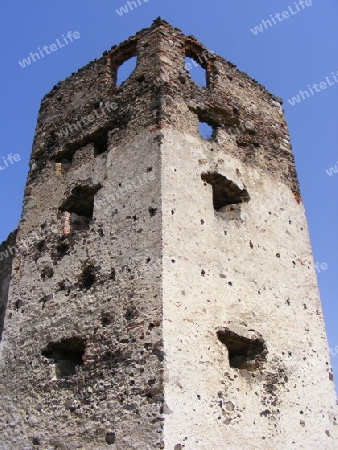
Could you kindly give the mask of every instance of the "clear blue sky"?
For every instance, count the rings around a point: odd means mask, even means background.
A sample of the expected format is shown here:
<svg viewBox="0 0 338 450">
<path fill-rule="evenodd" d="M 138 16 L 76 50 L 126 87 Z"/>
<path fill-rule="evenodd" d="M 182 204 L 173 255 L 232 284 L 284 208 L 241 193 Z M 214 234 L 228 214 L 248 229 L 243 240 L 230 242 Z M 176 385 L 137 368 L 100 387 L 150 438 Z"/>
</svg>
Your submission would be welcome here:
<svg viewBox="0 0 338 450">
<path fill-rule="evenodd" d="M 338 27 L 338 5 L 336 0 L 313 0 L 313 4 L 298 12 L 293 0 L 209 0 L 139 0 L 141 6 L 121 16 L 115 10 L 126 4 L 126 0 L 57 0 L 36 0 L 32 2 L 13 0 L 2 3 L 0 17 L 1 49 L 1 134 L 0 165 L 9 153 L 20 155 L 21 159 L 0 172 L 1 219 L 0 228 L 0 242 L 17 226 L 21 211 L 22 201 L 34 131 L 41 99 L 59 81 L 65 78 L 112 46 L 122 41 L 142 28 L 149 26 L 157 16 L 161 16 L 188 35 L 193 34 L 211 50 L 231 61 L 278 96 L 283 98 L 286 116 L 290 131 L 313 246 L 315 261 L 327 264 L 327 269 L 318 273 L 318 277 L 330 345 L 336 355 L 332 359 L 337 383 L 338 375 L 338 338 L 338 292 L 337 285 L 338 259 L 337 206 L 338 173 L 330 176 L 325 171 L 337 164 L 338 129 L 337 125 L 338 83 L 334 82 L 332 72 L 337 73 Z M 69 45 L 56 51 L 24 69 L 17 62 L 46 45 L 50 45 L 69 31 L 78 31 L 82 37 Z M 334 85 L 321 89 L 295 106 L 291 106 L 288 100 L 315 83 L 324 82 L 327 76 Z M 254 35 L 250 29 L 270 18 L 271 14 L 276 24 Z M 275 15 L 289 10 L 290 5 L 294 13 L 280 22 Z"/>
</svg>

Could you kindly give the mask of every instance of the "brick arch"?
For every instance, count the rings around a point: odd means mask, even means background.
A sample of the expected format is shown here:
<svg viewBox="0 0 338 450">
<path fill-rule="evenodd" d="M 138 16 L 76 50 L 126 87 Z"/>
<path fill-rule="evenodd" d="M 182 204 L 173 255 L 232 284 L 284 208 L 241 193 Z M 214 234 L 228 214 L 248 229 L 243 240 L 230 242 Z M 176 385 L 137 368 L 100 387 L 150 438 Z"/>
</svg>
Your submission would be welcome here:
<svg viewBox="0 0 338 450">
<path fill-rule="evenodd" d="M 206 72 L 206 86 L 210 87 L 212 75 L 214 74 L 214 66 L 215 58 L 214 54 L 208 51 L 206 47 L 205 47 L 192 37 L 185 37 L 184 47 L 185 57 L 191 58 L 199 64 Z"/>
<path fill-rule="evenodd" d="M 109 67 L 110 65 L 111 72 L 111 76 L 113 84 L 117 85 L 117 73 L 120 66 L 130 59 L 134 57 L 138 57 L 139 56 L 137 48 L 138 39 L 134 38 L 126 41 L 120 45 L 115 47 L 107 56 L 108 62 Z"/>
</svg>

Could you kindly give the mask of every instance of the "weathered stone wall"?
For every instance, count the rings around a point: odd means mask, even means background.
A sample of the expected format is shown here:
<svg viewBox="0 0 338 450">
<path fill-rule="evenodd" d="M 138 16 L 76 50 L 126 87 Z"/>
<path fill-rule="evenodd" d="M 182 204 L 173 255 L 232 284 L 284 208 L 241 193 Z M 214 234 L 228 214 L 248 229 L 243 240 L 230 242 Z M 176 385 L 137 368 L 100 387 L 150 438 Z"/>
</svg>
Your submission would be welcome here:
<svg viewBox="0 0 338 450">
<path fill-rule="evenodd" d="M 160 174 L 159 167 L 158 144 L 153 142 L 153 136 L 145 132 L 141 139 L 131 140 L 94 160 L 93 151 L 88 150 L 79 167 L 71 167 L 67 173 L 59 177 L 51 170 L 45 184 L 34 188 L 18 240 L 27 242 L 34 232 L 27 253 L 15 259 L 4 345 L 1 356 L 2 397 L 1 404 L 4 422 L 1 431 L 4 441 L 12 448 L 28 449 L 35 442 L 47 449 L 60 448 L 104 448 L 112 435 L 121 448 L 157 448 L 160 444 L 162 397 L 162 361 L 161 244 L 160 193 L 156 188 Z M 93 218 L 88 228 L 67 234 L 63 215 L 57 212 L 64 199 L 64 192 L 82 184 L 86 186 L 102 184 L 102 188 L 96 193 Z M 62 362 L 67 356 L 52 355 L 53 346 L 64 343 L 63 353 L 71 352 L 70 343 L 75 340 L 85 347 L 73 376 L 63 375 Z M 137 197 L 132 189 L 127 188 L 137 182 Z M 9 417 L 15 429 L 5 424 Z M 61 362 L 55 365 L 54 356 Z"/>
<path fill-rule="evenodd" d="M 0 360 L 1 449 L 138 449 L 274 448 L 288 442 L 292 448 L 334 448 L 334 393 L 325 333 L 303 208 L 280 100 L 219 56 L 211 54 L 199 43 L 160 19 L 56 86 L 42 101 L 34 143 L 22 217 L 16 238 L 17 254 L 14 261 Z M 184 67 L 185 55 L 198 60 L 207 71 L 208 88 L 197 87 Z M 116 71 L 131 56 L 138 56 L 137 67 L 126 82 L 116 87 Z M 198 121 L 208 122 L 215 130 L 209 142 L 198 135 Z"/>
<path fill-rule="evenodd" d="M 317 448 L 334 449 L 337 443 L 335 394 L 326 337 L 303 206 L 298 203 L 288 186 L 234 157 L 227 147 L 179 132 L 166 132 L 162 149 L 164 174 L 163 187 L 163 237 L 164 243 L 163 266 L 163 338 L 166 357 L 165 374 L 165 398 L 167 415 L 164 424 L 164 448 L 205 449 L 272 449 L 277 448 L 308 449 Z M 213 209 L 212 186 L 201 179 L 201 174 L 209 171 L 221 174 L 249 193 L 250 201 L 240 204 L 240 216 L 234 220 L 229 213 L 220 214 Z M 233 339 L 262 339 L 263 354 L 247 359 L 241 368 L 235 360 L 241 356 L 239 351 L 230 364 L 231 354 L 225 343 L 230 330 Z"/>
<path fill-rule="evenodd" d="M 8 449 L 88 449 L 115 448 L 128 450 L 160 448 L 162 444 L 163 380 L 161 265 L 161 167 L 155 103 L 156 96 L 147 85 L 131 79 L 124 88 L 114 87 L 112 80 L 100 79 L 100 66 L 110 70 L 105 57 L 88 66 L 55 88 L 42 102 L 32 156 L 29 178 L 25 193 L 24 210 L 17 237 L 18 254 L 14 261 L 10 300 L 7 309 L 6 327 L 0 361 L 1 397 L 1 449 Z M 78 127 L 71 136 L 58 136 L 63 128 L 94 111 L 100 113 L 86 126 Z M 107 113 L 101 113 L 100 101 L 104 105 L 116 102 L 118 107 Z M 148 53 L 156 55 L 154 45 Z"/>
</svg>

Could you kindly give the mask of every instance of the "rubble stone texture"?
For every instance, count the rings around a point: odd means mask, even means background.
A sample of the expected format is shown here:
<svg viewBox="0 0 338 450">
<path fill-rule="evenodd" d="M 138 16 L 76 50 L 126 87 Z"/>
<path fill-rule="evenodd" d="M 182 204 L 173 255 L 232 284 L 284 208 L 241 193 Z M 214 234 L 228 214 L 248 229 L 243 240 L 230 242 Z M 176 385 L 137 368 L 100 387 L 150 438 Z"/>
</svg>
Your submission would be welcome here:
<svg viewBox="0 0 338 450">
<path fill-rule="evenodd" d="M 8 300 L 0 353 L 0 429 L 2 450 L 93 450 L 110 449 L 125 450 L 318 449 L 337 449 L 337 413 L 328 348 L 305 215 L 301 200 L 289 137 L 280 100 L 224 59 L 210 52 L 192 36 L 185 36 L 159 17 L 150 28 L 146 28 L 58 84 L 42 101 L 34 142 L 22 218 L 16 233 L 16 257 L 5 260 L 1 278 L 1 307 L 3 311 Z M 192 58 L 206 70 L 207 87 L 195 85 L 184 65 L 186 56 Z M 137 55 L 137 68 L 121 86 L 115 85 L 120 64 Z M 214 129 L 211 139 L 199 135 L 199 122 L 206 122 Z"/>
</svg>

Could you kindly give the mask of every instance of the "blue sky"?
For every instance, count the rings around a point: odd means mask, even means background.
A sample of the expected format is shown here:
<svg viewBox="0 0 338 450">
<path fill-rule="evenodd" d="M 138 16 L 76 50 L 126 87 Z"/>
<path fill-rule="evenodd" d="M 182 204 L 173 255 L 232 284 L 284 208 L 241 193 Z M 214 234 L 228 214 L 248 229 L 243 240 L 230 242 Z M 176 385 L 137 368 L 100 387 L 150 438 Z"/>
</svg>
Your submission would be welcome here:
<svg viewBox="0 0 338 450">
<path fill-rule="evenodd" d="M 211 50 L 231 61 L 278 96 L 283 98 L 286 117 L 289 127 L 309 226 L 315 261 L 328 267 L 318 273 L 318 278 L 330 345 L 333 354 L 332 361 L 337 382 L 338 376 L 338 296 L 337 281 L 338 261 L 337 206 L 338 174 L 331 171 L 331 177 L 326 171 L 338 164 L 338 132 L 337 121 L 338 85 L 332 76 L 338 72 L 337 50 L 338 42 L 338 3 L 334 0 L 313 0 L 311 5 L 297 8 L 293 0 L 235 0 L 179 0 L 139 0 L 140 6 L 121 15 L 115 11 L 126 4 L 126 0 L 60 0 L 56 2 L 45 0 L 23 1 L 13 0 L 1 4 L 0 24 L 2 65 L 0 89 L 2 98 L 0 165 L 6 160 L 9 166 L 0 171 L 1 220 L 0 225 L 0 242 L 17 226 L 21 213 L 22 201 L 32 143 L 41 98 L 59 81 L 65 78 L 112 46 L 124 40 L 142 28 L 148 27 L 157 16 L 161 16 L 188 35 L 193 34 Z M 69 31 L 79 31 L 80 38 L 24 68 L 18 62 L 45 45 L 50 46 Z M 300 92 L 309 89 L 309 85 L 314 94 L 293 106 L 287 101 Z M 250 29 L 271 18 L 272 14 L 275 23 L 255 35 Z M 20 155 L 20 161 L 8 162 L 7 157 L 10 153 Z M 275 13 L 290 12 L 288 16 L 279 21 Z M 318 84 L 326 81 L 327 76 L 332 84 L 319 89 Z M 317 88 L 311 88 L 316 82 Z"/>
</svg>

